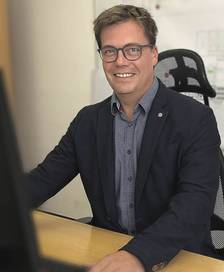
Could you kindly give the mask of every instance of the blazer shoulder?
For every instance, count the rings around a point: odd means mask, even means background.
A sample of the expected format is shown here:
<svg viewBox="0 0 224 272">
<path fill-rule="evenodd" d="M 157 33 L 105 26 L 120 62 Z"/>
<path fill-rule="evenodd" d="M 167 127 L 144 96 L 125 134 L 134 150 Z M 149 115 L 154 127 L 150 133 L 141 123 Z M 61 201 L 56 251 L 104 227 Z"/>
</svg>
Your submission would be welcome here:
<svg viewBox="0 0 224 272">
<path fill-rule="evenodd" d="M 211 126 L 215 128 L 214 130 L 217 130 L 217 122 L 213 110 L 209 107 L 200 102 L 195 99 L 184 94 L 181 94 L 171 89 L 167 88 L 161 83 L 159 91 L 160 92 L 159 96 L 166 102 L 163 105 L 168 114 L 169 124 L 171 124 L 182 134 L 187 134 L 191 131 L 196 130 L 202 126 L 202 124 L 206 123 L 208 127 Z"/>
<path fill-rule="evenodd" d="M 160 88 L 160 89 L 165 95 L 168 103 L 168 107 L 170 111 L 176 114 L 180 114 L 195 115 L 195 116 L 199 115 L 204 112 L 208 112 L 212 113 L 213 112 L 211 108 L 210 108 L 206 105 L 192 97 L 185 94 L 179 93 L 178 92 L 166 87 L 162 84 Z"/>
<path fill-rule="evenodd" d="M 99 113 L 97 112 L 104 108 L 110 106 L 111 97 L 112 96 L 108 97 L 104 100 L 94 104 L 86 106 L 79 111 L 77 115 L 77 116 L 80 115 L 88 115 L 92 116 L 92 114 Z"/>
</svg>

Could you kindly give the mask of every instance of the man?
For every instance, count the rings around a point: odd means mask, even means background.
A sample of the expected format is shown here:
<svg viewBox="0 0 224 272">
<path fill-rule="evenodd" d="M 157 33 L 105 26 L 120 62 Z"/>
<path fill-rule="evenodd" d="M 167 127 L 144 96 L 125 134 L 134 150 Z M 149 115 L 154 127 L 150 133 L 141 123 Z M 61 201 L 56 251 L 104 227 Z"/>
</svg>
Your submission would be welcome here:
<svg viewBox="0 0 224 272">
<path fill-rule="evenodd" d="M 131 234 L 135 237 L 119 251 L 106 257 L 91 267 L 91 272 L 106 271 L 151 271 L 163 266 L 182 249 L 188 250 L 208 255 L 212 254 L 210 231 L 210 218 L 213 211 L 218 184 L 218 152 L 220 141 L 214 116 L 211 109 L 192 99 L 166 88 L 154 75 L 154 70 L 158 57 L 156 43 L 157 27 L 151 16 L 145 9 L 127 5 L 119 5 L 105 11 L 94 21 L 94 29 L 106 77 L 114 92 L 112 96 L 97 104 L 83 108 L 74 119 L 59 143 L 40 165 L 29 174 L 29 188 L 34 206 L 38 205 L 56 193 L 79 173 L 93 212 L 92 224 L 100 227 Z"/>
</svg>

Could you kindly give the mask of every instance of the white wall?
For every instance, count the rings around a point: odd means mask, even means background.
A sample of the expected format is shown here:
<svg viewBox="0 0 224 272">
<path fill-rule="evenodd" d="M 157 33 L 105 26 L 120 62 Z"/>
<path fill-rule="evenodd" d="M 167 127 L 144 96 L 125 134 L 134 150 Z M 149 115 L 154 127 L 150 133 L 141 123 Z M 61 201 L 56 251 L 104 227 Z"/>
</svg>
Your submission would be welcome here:
<svg viewBox="0 0 224 272">
<path fill-rule="evenodd" d="M 16 113 L 17 131 L 24 167 L 26 171 L 32 168 L 45 157 L 48 152 L 54 147 L 65 132 L 69 124 L 79 110 L 85 105 L 91 103 L 91 77 L 95 62 L 95 43 L 92 29 L 93 13 L 93 0 L 84 1 L 68 0 L 8 0 L 9 10 L 14 82 L 17 104 Z M 43 205 L 43 209 L 74 217 L 86 216 L 90 214 L 90 208 L 79 179 L 76 183 L 72 182 L 54 198 Z"/>
</svg>

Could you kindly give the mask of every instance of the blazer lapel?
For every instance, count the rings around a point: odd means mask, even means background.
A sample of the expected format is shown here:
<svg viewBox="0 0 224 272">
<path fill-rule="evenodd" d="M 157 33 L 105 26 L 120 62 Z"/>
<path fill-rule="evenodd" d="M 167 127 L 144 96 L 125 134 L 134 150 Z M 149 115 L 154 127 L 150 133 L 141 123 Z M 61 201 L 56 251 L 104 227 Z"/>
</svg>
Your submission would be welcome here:
<svg viewBox="0 0 224 272">
<path fill-rule="evenodd" d="M 165 92 L 162 87 L 160 87 L 154 100 L 153 104 L 147 119 L 145 128 L 142 141 L 140 152 L 138 160 L 136 180 L 135 191 L 135 202 L 137 207 L 144 187 L 145 181 L 146 183 L 148 173 L 153 159 L 153 155 L 156 149 L 156 147 L 159 141 L 159 137 L 166 120 L 168 113 L 166 106 L 166 96 Z"/>
<path fill-rule="evenodd" d="M 116 222 L 117 218 L 116 202 L 115 197 L 115 184 L 114 180 L 115 176 L 114 147 L 114 142 L 113 121 L 113 117 L 110 111 L 110 101 L 100 110 L 97 125 L 97 146 L 99 166 L 100 174 L 100 178 L 103 190 L 105 207 L 107 212 L 107 216 L 114 222 Z"/>
</svg>

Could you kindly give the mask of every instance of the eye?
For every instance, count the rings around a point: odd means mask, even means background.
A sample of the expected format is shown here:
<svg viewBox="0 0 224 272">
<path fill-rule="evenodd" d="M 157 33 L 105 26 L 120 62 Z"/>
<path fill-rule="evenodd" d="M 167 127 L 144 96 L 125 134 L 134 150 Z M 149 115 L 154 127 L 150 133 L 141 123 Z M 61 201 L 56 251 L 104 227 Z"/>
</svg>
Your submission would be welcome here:
<svg viewBox="0 0 224 272">
<path fill-rule="evenodd" d="M 111 47 L 107 47 L 109 48 L 103 48 L 102 50 L 102 54 L 105 56 L 110 56 L 115 54 L 116 52 L 115 48 Z"/>
<path fill-rule="evenodd" d="M 131 55 L 139 54 L 141 49 L 139 46 L 129 46 L 125 48 L 125 52 Z"/>
</svg>

